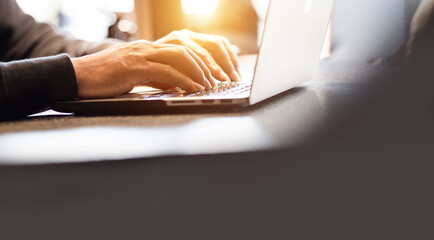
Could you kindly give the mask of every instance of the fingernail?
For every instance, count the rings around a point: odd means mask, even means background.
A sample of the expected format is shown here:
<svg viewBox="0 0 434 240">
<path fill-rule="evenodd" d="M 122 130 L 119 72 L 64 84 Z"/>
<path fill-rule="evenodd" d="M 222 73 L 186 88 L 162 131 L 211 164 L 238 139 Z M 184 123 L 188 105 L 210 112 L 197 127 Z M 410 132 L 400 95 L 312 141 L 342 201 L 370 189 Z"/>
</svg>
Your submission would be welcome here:
<svg viewBox="0 0 434 240">
<path fill-rule="evenodd" d="M 195 82 L 193 84 L 194 88 L 198 91 L 204 91 L 205 89 L 206 88 L 201 85 Z"/>
<path fill-rule="evenodd" d="M 221 77 L 223 80 L 224 81 L 231 81 L 231 79 L 226 73 L 222 72 L 221 73 Z"/>
<path fill-rule="evenodd" d="M 211 75 L 210 81 L 212 88 L 210 89 L 214 91 L 218 90 L 218 86 L 216 82 L 217 80 L 213 77 Z"/>
<path fill-rule="evenodd" d="M 211 84 L 207 78 L 204 79 L 204 80 L 206 87 L 206 89 L 212 89 L 212 85 Z"/>
<path fill-rule="evenodd" d="M 212 87 L 212 89 L 216 89 L 214 88 L 218 87 L 216 81 L 216 79 L 211 76 L 209 81 Z"/>
<path fill-rule="evenodd" d="M 237 71 L 234 70 L 231 74 L 231 80 L 233 81 L 237 81 L 237 82 L 241 81 L 240 75 L 239 75 Z"/>
</svg>

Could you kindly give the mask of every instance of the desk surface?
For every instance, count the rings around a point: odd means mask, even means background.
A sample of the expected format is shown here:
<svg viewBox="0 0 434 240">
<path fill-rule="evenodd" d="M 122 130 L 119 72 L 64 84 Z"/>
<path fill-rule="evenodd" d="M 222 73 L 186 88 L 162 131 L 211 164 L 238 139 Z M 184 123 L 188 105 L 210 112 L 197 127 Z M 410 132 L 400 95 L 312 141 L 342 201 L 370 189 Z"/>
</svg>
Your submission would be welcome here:
<svg viewBox="0 0 434 240">
<path fill-rule="evenodd" d="M 258 105 L 242 110 L 220 113 L 163 115 L 91 117 L 59 116 L 44 115 L 19 121 L 0 123 L 0 165 L 60 163 L 144 158 L 159 156 L 208 154 L 240 152 L 271 149 L 299 144 L 316 132 L 340 104 L 354 99 L 364 78 L 376 68 L 368 65 L 357 65 L 328 60 L 324 60 L 320 64 L 314 79 L 306 84 Z"/>
<path fill-rule="evenodd" d="M 317 138 L 317 143 L 294 149 L 231 154 L 161 157 L 154 159 L 77 164 L 52 164 L 37 166 L 0 167 L 0 239 L 106 239 L 280 239 L 321 239 L 328 235 L 335 239 L 370 239 L 375 236 L 380 239 L 432 239 L 432 218 L 434 197 L 431 190 L 434 180 L 432 154 L 432 125 L 424 110 L 410 111 L 413 107 L 404 110 L 418 116 L 410 123 L 407 118 L 396 121 L 401 114 L 402 104 L 384 114 L 379 114 L 387 104 L 382 105 L 360 124 L 335 125 L 346 137 Z M 292 91 L 264 104 L 237 113 L 160 116 L 81 118 L 71 117 L 44 117 L 0 124 L 0 159 L 7 157 L 13 160 L 2 164 L 18 163 L 27 156 L 27 163 L 43 163 L 42 158 L 79 159 L 75 161 L 110 158 L 115 152 L 121 158 L 133 157 L 132 151 L 145 158 L 168 151 L 191 154 L 188 150 L 203 151 L 242 151 L 258 146 L 264 148 L 281 144 L 296 144 L 311 131 L 332 116 L 339 104 L 355 99 L 367 73 L 372 71 L 372 67 L 351 66 L 327 61 L 322 62 L 315 81 L 296 91 Z M 230 129 L 220 128 L 216 134 L 224 140 L 209 136 L 209 131 L 222 125 Z M 421 98 L 406 106 L 422 105 L 427 98 Z M 417 121 L 422 128 L 404 127 Z M 409 102 L 407 97 L 398 103 Z M 248 135 L 235 134 L 242 131 Z M 398 98 L 392 98 L 395 105 Z"/>
</svg>

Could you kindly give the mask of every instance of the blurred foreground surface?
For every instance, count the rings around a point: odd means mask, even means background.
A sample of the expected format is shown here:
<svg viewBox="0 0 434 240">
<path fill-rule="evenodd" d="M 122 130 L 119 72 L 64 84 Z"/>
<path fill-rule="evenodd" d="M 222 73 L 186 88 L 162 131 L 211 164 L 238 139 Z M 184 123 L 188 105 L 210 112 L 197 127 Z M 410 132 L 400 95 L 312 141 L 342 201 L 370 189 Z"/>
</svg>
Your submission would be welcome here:
<svg viewBox="0 0 434 240">
<path fill-rule="evenodd" d="M 85 117 L 61 116 L 35 117 L 20 121 L 0 123 L 0 164 L 34 164 L 79 162 L 142 158 L 173 155 L 213 154 L 265 150 L 300 145 L 324 130 L 326 123 L 334 117 L 341 106 L 357 101 L 361 94 L 369 89 L 368 77 L 383 68 L 368 65 L 356 64 L 348 64 L 339 61 L 323 60 L 314 80 L 257 106 L 228 112 L 181 114 L 130 116 Z"/>
</svg>

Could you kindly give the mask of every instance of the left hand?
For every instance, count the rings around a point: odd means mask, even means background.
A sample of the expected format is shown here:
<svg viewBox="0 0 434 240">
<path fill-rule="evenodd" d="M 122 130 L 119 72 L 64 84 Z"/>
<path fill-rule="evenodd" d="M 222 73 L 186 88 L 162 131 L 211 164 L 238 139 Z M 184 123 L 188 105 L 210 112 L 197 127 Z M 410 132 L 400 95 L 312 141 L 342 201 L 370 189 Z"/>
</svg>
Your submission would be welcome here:
<svg viewBox="0 0 434 240">
<path fill-rule="evenodd" d="M 239 68 L 239 64 L 237 56 L 233 50 L 230 42 L 226 38 L 218 36 L 202 34 L 197 33 L 187 30 L 183 30 L 179 31 L 176 31 L 156 41 L 157 44 L 172 44 L 185 46 L 189 48 L 197 55 L 198 55 L 209 69 L 213 77 L 220 81 L 239 81 L 241 80 Z"/>
</svg>

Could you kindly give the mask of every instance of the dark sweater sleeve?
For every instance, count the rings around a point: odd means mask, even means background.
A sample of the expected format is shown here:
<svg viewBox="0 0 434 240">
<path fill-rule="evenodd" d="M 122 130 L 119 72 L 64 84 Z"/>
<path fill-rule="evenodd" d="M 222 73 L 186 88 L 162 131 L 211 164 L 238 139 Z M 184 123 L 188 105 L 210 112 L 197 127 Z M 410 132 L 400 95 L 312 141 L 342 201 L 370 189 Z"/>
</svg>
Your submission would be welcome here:
<svg viewBox="0 0 434 240">
<path fill-rule="evenodd" d="M 108 40 L 100 43 L 96 43 L 79 40 L 60 32 L 55 28 L 47 24 L 36 22 L 33 17 L 23 12 L 14 0 L 0 0 L 0 61 L 5 62 L 24 59 L 56 55 L 62 53 L 66 53 L 73 57 L 78 57 L 94 53 L 120 43 L 120 41 L 114 40 Z"/>
<path fill-rule="evenodd" d="M 65 54 L 55 56 L 33 59 L 9 62 L 10 63 L 0 63 L 0 119 L 4 120 L 24 117 L 32 113 L 38 112 L 49 108 L 51 103 L 58 101 L 69 100 L 75 99 L 77 95 L 77 84 L 74 69 L 70 57 Z"/>
<path fill-rule="evenodd" d="M 36 22 L 33 18 L 22 11 L 14 0 L 0 0 L 0 120 L 18 118 L 44 110 L 50 107 L 51 103 L 62 100 L 71 100 L 77 97 L 77 84 L 74 69 L 70 57 L 77 57 L 94 53 L 120 43 L 120 41 L 111 40 L 100 43 L 93 43 L 75 39 L 58 31 L 50 25 Z"/>
</svg>

